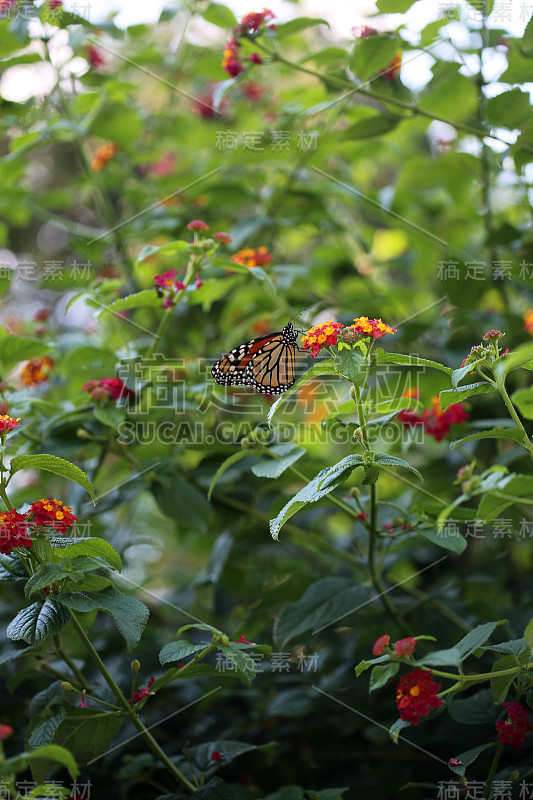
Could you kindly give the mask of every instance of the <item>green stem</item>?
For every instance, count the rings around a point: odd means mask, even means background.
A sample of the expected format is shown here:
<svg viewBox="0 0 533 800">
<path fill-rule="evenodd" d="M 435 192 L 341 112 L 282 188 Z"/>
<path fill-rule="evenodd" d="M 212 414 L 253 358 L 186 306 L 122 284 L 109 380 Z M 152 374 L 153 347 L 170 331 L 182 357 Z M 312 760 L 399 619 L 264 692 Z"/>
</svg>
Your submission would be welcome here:
<svg viewBox="0 0 533 800">
<path fill-rule="evenodd" d="M 116 683 L 98 654 L 77 618 L 75 612 L 71 610 L 71 621 L 79 637 L 91 658 L 99 670 L 117 700 L 118 704 L 137 730 L 152 751 L 176 780 L 184 784 L 191 793 L 195 792 L 195 787 L 177 767 L 172 762 L 135 712 Z"/>
<path fill-rule="evenodd" d="M 4 485 L 0 485 L 0 497 L 4 503 L 8 511 L 13 510 L 13 506 L 10 501 L 7 495 Z"/>
<path fill-rule="evenodd" d="M 489 772 L 483 793 L 483 798 L 489 798 L 491 795 L 491 790 L 494 776 L 498 767 L 499 763 L 503 750 L 503 745 L 499 743 L 496 750 Z"/>
<path fill-rule="evenodd" d="M 350 81 L 337 76 L 324 73 L 291 60 L 263 45 L 258 39 L 254 39 L 254 46 L 267 54 L 274 60 L 290 68 L 313 76 L 325 83 L 340 89 L 347 89 L 354 93 L 358 93 L 386 104 L 395 106 L 432 120 L 443 122 L 457 129 L 482 139 L 487 136 L 503 142 L 505 141 L 487 131 L 485 132 L 471 126 L 439 116 L 423 109 L 414 103 L 403 101 L 399 99 L 378 93 L 372 90 L 366 89 L 361 86 L 356 86 Z"/>
<path fill-rule="evenodd" d="M 65 651 L 61 645 L 60 637 L 56 634 L 54 637 L 54 642 L 57 652 L 69 667 L 74 675 L 77 677 L 78 681 L 83 688 L 90 691 L 91 687 L 81 671 L 70 657 Z"/>
<path fill-rule="evenodd" d="M 522 448 L 528 452 L 533 460 L 533 445 L 530 441 L 526 431 L 522 423 L 506 390 L 504 380 L 497 380 L 496 387 L 501 396 L 503 401 L 506 406 L 509 413 L 515 424 L 523 433 L 523 438 L 519 444 Z"/>
<path fill-rule="evenodd" d="M 471 675 L 463 675 L 450 673 L 437 670 L 432 667 L 431 666 L 431 672 L 437 676 L 457 681 L 461 684 L 469 682 L 474 682 L 484 680 L 491 680 L 499 677 L 517 674 L 523 670 L 529 670 L 533 669 L 533 661 L 528 664 L 514 667 L 499 671 L 487 673 L 478 673 Z M 422 666 L 422 669 L 430 669 L 429 667 Z"/>
<path fill-rule="evenodd" d="M 155 349 L 160 341 L 163 337 L 170 322 L 174 309 L 176 309 L 185 293 L 187 287 L 191 282 L 194 276 L 197 261 L 193 256 L 188 262 L 185 275 L 183 282 L 185 288 L 179 293 L 173 306 L 166 309 L 161 320 L 151 343 L 143 357 L 143 362 L 147 361 L 153 356 Z"/>
</svg>

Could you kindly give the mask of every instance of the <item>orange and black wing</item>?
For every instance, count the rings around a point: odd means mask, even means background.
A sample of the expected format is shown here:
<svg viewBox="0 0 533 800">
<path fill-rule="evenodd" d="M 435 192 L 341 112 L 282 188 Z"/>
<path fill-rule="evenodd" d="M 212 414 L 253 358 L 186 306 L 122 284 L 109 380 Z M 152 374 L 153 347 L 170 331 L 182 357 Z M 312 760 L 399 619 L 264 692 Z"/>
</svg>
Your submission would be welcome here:
<svg viewBox="0 0 533 800">
<path fill-rule="evenodd" d="M 227 386 L 238 385 L 250 385 L 258 392 L 272 394 L 280 394 L 292 386 L 295 380 L 295 360 L 296 346 L 287 342 L 282 331 L 252 340 L 235 348 L 216 362 L 211 372 L 213 377 L 218 384 Z"/>
</svg>

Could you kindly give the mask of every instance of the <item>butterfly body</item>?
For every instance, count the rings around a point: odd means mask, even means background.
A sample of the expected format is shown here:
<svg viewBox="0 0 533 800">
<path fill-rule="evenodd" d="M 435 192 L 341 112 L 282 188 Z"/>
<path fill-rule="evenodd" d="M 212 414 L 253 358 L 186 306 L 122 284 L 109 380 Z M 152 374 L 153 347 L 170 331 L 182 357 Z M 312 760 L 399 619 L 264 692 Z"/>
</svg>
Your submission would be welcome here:
<svg viewBox="0 0 533 800">
<path fill-rule="evenodd" d="M 290 321 L 281 332 L 272 333 L 249 341 L 235 348 L 216 362 L 211 373 L 217 383 L 224 386 L 243 385 L 250 385 L 258 392 L 268 394 L 281 394 L 293 385 L 295 381 L 296 352 L 298 348 L 296 332 Z"/>
</svg>

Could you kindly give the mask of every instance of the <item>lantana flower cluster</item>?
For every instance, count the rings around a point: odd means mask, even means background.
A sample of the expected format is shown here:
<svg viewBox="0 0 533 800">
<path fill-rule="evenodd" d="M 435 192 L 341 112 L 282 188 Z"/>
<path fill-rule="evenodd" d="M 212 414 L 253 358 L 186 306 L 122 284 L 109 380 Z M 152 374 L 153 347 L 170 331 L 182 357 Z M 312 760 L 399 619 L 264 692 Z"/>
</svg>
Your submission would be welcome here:
<svg viewBox="0 0 533 800">
<path fill-rule="evenodd" d="M 44 356 L 31 359 L 27 361 L 22 370 L 21 375 L 21 379 L 24 386 L 32 387 L 48 381 L 50 372 L 54 365 L 54 361 L 48 356 Z"/>
<path fill-rule="evenodd" d="M 390 637 L 387 633 L 378 638 L 374 644 L 372 651 L 373 655 L 379 656 L 387 653 L 400 656 L 407 655 L 411 655 L 415 650 L 417 641 L 415 637 L 409 637 L 396 641 L 391 650 L 390 643 Z"/>
<path fill-rule="evenodd" d="M 507 718 L 499 720 L 494 724 L 498 733 L 498 739 L 501 744 L 506 745 L 510 745 L 517 750 L 523 745 L 526 734 L 532 732 L 532 725 L 527 719 L 529 711 L 518 702 L 511 702 L 507 701 L 502 704 L 507 713 Z"/>
<path fill-rule="evenodd" d="M 311 349 L 311 358 L 315 358 L 324 346 L 336 346 L 339 341 L 345 344 L 352 345 L 365 338 L 378 339 L 385 335 L 397 333 L 395 329 L 378 319 L 373 319 L 364 316 L 355 318 L 352 325 L 344 326 L 331 320 L 311 328 L 302 336 L 303 350 Z"/>
<path fill-rule="evenodd" d="M 134 396 L 134 392 L 127 388 L 121 379 L 117 377 L 86 381 L 81 390 L 88 392 L 93 400 L 99 404 L 102 405 L 112 400 L 115 401 L 119 399 Z"/>
<path fill-rule="evenodd" d="M 240 23 L 233 28 L 232 37 L 226 45 L 223 54 L 222 66 L 225 72 L 232 77 L 236 77 L 246 69 L 240 56 L 240 51 L 241 47 L 239 41 L 240 37 L 252 38 L 260 34 L 264 26 L 273 29 L 274 25 L 267 25 L 275 16 L 271 10 L 265 8 L 260 12 L 252 12 L 245 15 L 242 19 Z M 249 58 L 245 59 L 252 63 L 261 64 L 262 60 L 258 53 L 253 53 Z"/>
<path fill-rule="evenodd" d="M 163 299 L 163 308 L 168 309 L 175 305 L 180 295 L 186 288 L 185 283 L 178 278 L 180 271 L 175 269 L 171 269 L 153 276 L 157 295 Z M 221 244 L 230 244 L 232 240 L 231 235 L 224 231 L 213 232 L 212 237 L 205 239 L 200 236 L 211 227 L 202 220 L 196 219 L 190 221 L 186 227 L 194 233 L 194 241 L 190 243 L 191 252 L 198 254 L 217 248 Z M 204 283 L 197 274 L 194 285 L 198 290 Z"/>
<path fill-rule="evenodd" d="M 13 418 L 8 415 L 9 414 L 0 415 L 0 437 L 5 436 L 13 431 L 17 427 L 19 427 L 19 422 L 21 418 Z"/>
<path fill-rule="evenodd" d="M 499 339 L 505 334 L 498 330 L 494 329 L 488 331 L 483 335 L 481 344 L 473 346 L 469 354 L 462 360 L 461 367 L 472 365 L 473 372 L 473 365 L 480 361 L 480 366 L 486 365 L 490 367 L 495 358 L 502 357 L 508 354 L 509 350 L 508 348 L 501 352 L 499 346 Z"/>
<path fill-rule="evenodd" d="M 269 252 L 267 247 L 263 246 L 255 249 L 251 248 L 246 248 L 242 249 L 233 255 L 230 260 L 233 262 L 250 268 L 268 266 L 272 261 L 272 256 Z"/>
<path fill-rule="evenodd" d="M 0 514 L 0 553 L 8 555 L 17 547 L 31 548 L 32 542 L 29 531 L 32 527 L 37 526 L 52 528 L 56 534 L 65 534 L 68 528 L 79 520 L 72 512 L 71 508 L 66 506 L 60 500 L 43 498 L 32 503 L 28 511 L 22 514 L 13 509 Z"/>
<path fill-rule="evenodd" d="M 452 425 L 461 424 L 468 420 L 469 415 L 464 404 L 460 403 L 450 405 L 443 412 L 438 396 L 434 396 L 431 400 L 431 404 L 430 408 L 424 409 L 421 414 L 412 409 L 403 409 L 398 415 L 398 419 L 405 427 L 423 426 L 426 433 L 434 437 L 438 443 L 449 434 Z M 403 395 L 406 396 L 413 396 L 411 393 Z"/>
<path fill-rule="evenodd" d="M 106 164 L 112 159 L 118 150 L 118 145 L 113 142 L 107 142 L 96 149 L 90 164 L 91 170 L 96 172 L 101 171 Z"/>
<path fill-rule="evenodd" d="M 429 714 L 432 709 L 439 708 L 442 704 L 442 699 L 437 696 L 441 686 L 434 681 L 431 670 L 424 670 L 418 668 L 401 677 L 396 690 L 396 704 L 402 721 L 410 722 L 414 726 L 418 725 L 420 718 Z"/>
<path fill-rule="evenodd" d="M 147 683 L 147 686 L 143 688 L 135 690 L 133 696 L 133 702 L 136 703 L 140 702 L 143 699 L 151 694 L 151 687 L 155 680 L 155 676 L 151 676 Z"/>
</svg>

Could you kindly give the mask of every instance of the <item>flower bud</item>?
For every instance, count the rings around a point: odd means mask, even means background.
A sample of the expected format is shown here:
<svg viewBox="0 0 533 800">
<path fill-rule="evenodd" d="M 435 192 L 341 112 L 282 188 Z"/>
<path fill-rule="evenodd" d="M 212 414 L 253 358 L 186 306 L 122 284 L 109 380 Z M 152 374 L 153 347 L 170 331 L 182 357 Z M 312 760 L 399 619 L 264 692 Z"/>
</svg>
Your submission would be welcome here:
<svg viewBox="0 0 533 800">
<path fill-rule="evenodd" d="M 356 398 L 354 385 L 351 385 L 350 388 L 350 395 L 353 400 L 357 399 Z"/>
<path fill-rule="evenodd" d="M 247 437 L 243 437 L 240 441 L 241 447 L 244 449 L 248 449 L 251 445 L 250 439 Z"/>
<path fill-rule="evenodd" d="M 66 692 L 75 692 L 75 690 L 71 683 L 67 681 L 62 681 L 61 686 L 62 690 Z"/>
<path fill-rule="evenodd" d="M 392 527 L 400 527 L 404 525 L 405 523 L 405 519 L 403 518 L 398 517 L 394 519 L 392 523 Z"/>
<path fill-rule="evenodd" d="M 136 673 L 139 671 L 140 667 L 140 662 L 136 659 L 135 659 L 131 662 L 130 666 L 131 670 Z"/>
<path fill-rule="evenodd" d="M 360 495 L 360 491 L 358 487 L 352 487 L 349 492 L 350 496 L 355 499 L 358 499 Z"/>
<path fill-rule="evenodd" d="M 354 431 L 353 438 L 358 440 L 361 441 L 363 440 L 363 432 L 361 427 L 359 427 Z"/>
</svg>

